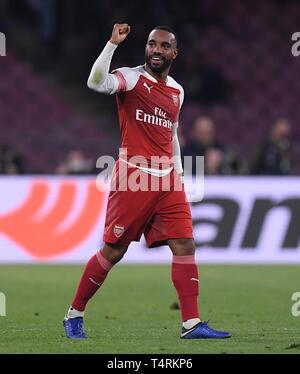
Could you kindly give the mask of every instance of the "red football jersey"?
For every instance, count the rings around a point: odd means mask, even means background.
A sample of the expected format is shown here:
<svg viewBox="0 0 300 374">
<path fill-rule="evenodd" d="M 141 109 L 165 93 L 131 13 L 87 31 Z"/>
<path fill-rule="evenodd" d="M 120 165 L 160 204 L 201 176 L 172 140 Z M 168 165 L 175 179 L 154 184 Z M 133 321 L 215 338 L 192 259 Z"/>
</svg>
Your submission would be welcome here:
<svg viewBox="0 0 300 374">
<path fill-rule="evenodd" d="M 119 82 L 116 98 L 118 107 L 122 144 L 122 149 L 120 153 L 120 158 L 129 161 L 132 156 L 142 156 L 142 160 L 147 160 L 147 166 L 142 161 L 139 166 L 157 169 L 170 167 L 173 154 L 172 131 L 173 125 L 177 126 L 180 108 L 183 102 L 184 94 L 183 88 L 172 77 L 168 76 L 165 82 L 158 81 L 144 70 L 143 66 L 139 66 L 134 68 L 127 67 L 118 69 L 114 72 Z M 167 163 L 161 161 L 157 164 L 155 160 L 164 156 L 171 160 Z"/>
</svg>

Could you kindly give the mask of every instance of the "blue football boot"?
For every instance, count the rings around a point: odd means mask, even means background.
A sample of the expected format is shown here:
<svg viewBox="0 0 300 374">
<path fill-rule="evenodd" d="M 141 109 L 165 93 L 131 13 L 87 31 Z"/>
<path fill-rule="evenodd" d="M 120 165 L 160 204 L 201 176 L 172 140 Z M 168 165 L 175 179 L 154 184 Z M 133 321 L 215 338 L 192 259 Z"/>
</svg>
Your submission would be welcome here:
<svg viewBox="0 0 300 374">
<path fill-rule="evenodd" d="M 63 325 L 64 325 L 67 337 L 71 339 L 77 338 L 81 338 L 86 339 L 87 337 L 86 332 L 85 334 L 83 323 L 83 319 L 82 317 L 74 318 L 67 318 L 65 317 L 63 321 Z"/>
<path fill-rule="evenodd" d="M 231 334 L 226 332 L 218 331 L 211 328 L 208 324 L 209 321 L 201 322 L 200 322 L 190 329 L 185 329 L 183 326 L 180 338 L 185 339 L 217 339 L 230 338 Z"/>
</svg>

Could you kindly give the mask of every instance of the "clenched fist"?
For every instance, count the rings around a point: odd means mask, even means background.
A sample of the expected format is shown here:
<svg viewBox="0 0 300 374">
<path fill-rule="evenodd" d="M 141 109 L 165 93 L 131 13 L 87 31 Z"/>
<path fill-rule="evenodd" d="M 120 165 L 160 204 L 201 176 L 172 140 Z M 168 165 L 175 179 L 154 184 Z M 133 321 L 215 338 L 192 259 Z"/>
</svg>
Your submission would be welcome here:
<svg viewBox="0 0 300 374">
<path fill-rule="evenodd" d="M 124 40 L 130 32 L 130 26 L 127 24 L 115 24 L 113 29 L 112 34 L 110 41 L 112 43 L 117 45 L 124 41 Z"/>
</svg>

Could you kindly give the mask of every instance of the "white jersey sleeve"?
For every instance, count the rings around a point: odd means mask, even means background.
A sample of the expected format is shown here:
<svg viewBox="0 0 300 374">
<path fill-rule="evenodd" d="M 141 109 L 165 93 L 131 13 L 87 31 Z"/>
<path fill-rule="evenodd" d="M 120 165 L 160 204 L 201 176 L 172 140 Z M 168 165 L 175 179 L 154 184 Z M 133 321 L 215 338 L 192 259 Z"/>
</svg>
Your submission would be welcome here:
<svg viewBox="0 0 300 374">
<path fill-rule="evenodd" d="M 132 68 L 126 67 L 115 70 L 111 73 L 109 73 L 110 66 L 113 55 L 117 47 L 118 46 L 108 41 L 106 45 L 101 53 L 93 65 L 87 83 L 88 87 L 98 92 L 103 93 L 109 95 L 126 91 L 133 89 L 136 84 L 141 73 L 139 68 Z"/>
<path fill-rule="evenodd" d="M 172 131 L 173 152 L 173 162 L 174 168 L 179 175 L 182 175 L 183 173 L 183 168 L 181 158 L 181 152 L 180 145 L 177 133 L 178 123 L 179 122 L 177 122 L 173 124 Z"/>
<path fill-rule="evenodd" d="M 125 67 L 119 68 L 113 71 L 114 75 L 118 78 L 119 84 L 117 92 L 123 92 L 132 90 L 135 86 L 138 81 L 140 76 L 142 73 L 142 68 L 143 67 L 140 66 L 132 68 L 128 67 Z"/>
<path fill-rule="evenodd" d="M 179 125 L 179 123 L 177 122 L 173 124 L 172 131 L 173 153 L 173 160 L 174 168 L 180 176 L 181 175 L 183 174 L 183 169 L 181 157 L 181 152 L 180 145 L 177 133 L 177 129 Z M 175 81 L 172 77 L 168 77 L 168 85 L 173 87 L 179 89 L 180 93 L 179 97 L 180 103 L 179 109 L 181 109 L 184 99 L 184 91 L 182 86 Z"/>
<path fill-rule="evenodd" d="M 101 53 L 93 65 L 87 82 L 88 87 L 98 92 L 106 94 L 112 94 L 118 91 L 119 85 L 119 80 L 114 74 L 110 74 L 109 71 L 112 57 L 117 47 L 118 46 L 108 41 L 106 45 Z"/>
</svg>

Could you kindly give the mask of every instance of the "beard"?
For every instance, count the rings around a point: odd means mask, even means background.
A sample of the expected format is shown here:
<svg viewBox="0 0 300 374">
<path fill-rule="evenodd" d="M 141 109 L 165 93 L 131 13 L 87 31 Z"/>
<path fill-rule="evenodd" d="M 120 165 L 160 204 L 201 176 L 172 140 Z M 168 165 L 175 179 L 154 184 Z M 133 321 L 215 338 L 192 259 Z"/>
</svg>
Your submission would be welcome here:
<svg viewBox="0 0 300 374">
<path fill-rule="evenodd" d="M 173 60 L 171 59 L 166 60 L 163 56 L 159 56 L 162 58 L 163 62 L 160 66 L 153 66 L 152 64 L 151 57 L 153 56 L 147 56 L 149 55 L 145 54 L 145 61 L 147 65 L 153 73 L 157 74 L 161 74 L 163 72 L 168 68 L 171 66 Z"/>
</svg>

